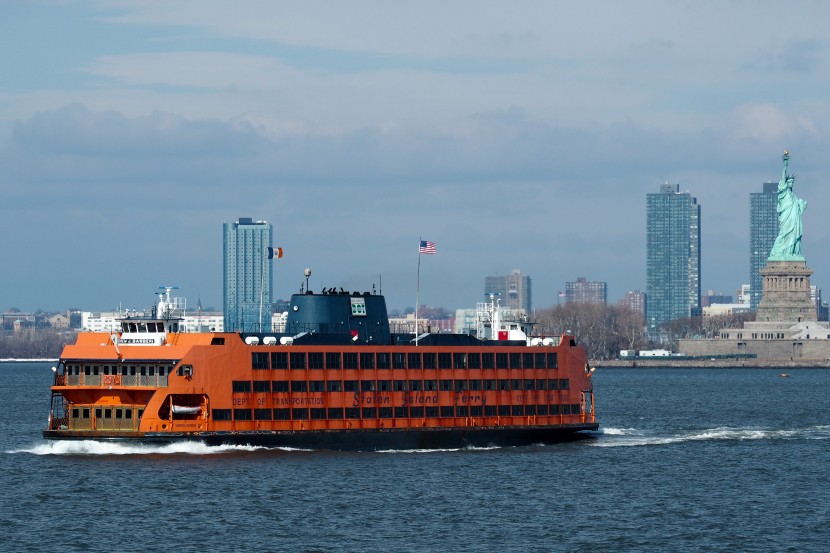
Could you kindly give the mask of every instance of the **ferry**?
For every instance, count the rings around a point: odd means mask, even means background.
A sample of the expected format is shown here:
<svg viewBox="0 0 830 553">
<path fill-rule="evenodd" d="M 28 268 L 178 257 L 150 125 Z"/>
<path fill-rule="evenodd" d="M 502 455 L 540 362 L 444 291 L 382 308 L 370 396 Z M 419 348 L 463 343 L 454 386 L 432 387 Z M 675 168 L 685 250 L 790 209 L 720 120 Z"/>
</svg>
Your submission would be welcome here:
<svg viewBox="0 0 830 553">
<path fill-rule="evenodd" d="M 475 329 L 468 334 L 433 333 L 409 334 L 391 333 L 383 294 L 326 289 L 318 292 L 307 290 L 291 296 L 284 332 L 185 332 L 182 309 L 168 287 L 148 315 L 124 315 L 117 332 L 80 332 L 74 344 L 66 344 L 54 371 L 49 418 L 44 438 L 60 440 L 132 440 L 144 442 L 197 441 L 210 445 L 243 444 L 255 446 L 345 450 L 422 449 L 548 444 L 592 435 L 600 427 L 595 417 L 592 375 L 584 350 L 568 332 L 556 337 L 533 336 L 533 324 L 522 317 L 505 317 L 496 299 L 478 304 Z"/>
</svg>

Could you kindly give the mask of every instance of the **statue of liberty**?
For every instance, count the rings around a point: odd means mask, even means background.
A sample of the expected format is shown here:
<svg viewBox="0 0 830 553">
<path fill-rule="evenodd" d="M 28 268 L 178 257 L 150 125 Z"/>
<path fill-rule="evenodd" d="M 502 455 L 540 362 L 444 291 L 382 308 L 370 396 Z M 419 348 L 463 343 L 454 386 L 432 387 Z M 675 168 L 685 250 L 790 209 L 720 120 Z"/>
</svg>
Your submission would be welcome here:
<svg viewBox="0 0 830 553">
<path fill-rule="evenodd" d="M 792 190 L 795 177 L 787 174 L 789 157 L 788 153 L 786 149 L 782 158 L 783 164 L 782 177 L 778 184 L 777 191 L 777 209 L 779 224 L 779 231 L 768 258 L 769 261 L 805 261 L 801 253 L 801 240 L 803 232 L 802 215 L 807 206 L 807 202 L 797 197 Z"/>
</svg>

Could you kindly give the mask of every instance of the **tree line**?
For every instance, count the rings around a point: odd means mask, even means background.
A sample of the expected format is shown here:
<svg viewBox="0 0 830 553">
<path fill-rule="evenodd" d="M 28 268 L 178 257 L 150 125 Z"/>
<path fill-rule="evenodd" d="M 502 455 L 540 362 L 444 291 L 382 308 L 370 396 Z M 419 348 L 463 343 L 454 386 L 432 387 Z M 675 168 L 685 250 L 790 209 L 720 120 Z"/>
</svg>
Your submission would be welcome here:
<svg viewBox="0 0 830 553">
<path fill-rule="evenodd" d="M 0 358 L 21 358 L 25 359 L 38 358 L 58 358 L 65 344 L 69 342 L 74 343 L 76 332 L 61 329 L 45 328 L 27 328 L 8 335 L 0 335 Z"/>
</svg>

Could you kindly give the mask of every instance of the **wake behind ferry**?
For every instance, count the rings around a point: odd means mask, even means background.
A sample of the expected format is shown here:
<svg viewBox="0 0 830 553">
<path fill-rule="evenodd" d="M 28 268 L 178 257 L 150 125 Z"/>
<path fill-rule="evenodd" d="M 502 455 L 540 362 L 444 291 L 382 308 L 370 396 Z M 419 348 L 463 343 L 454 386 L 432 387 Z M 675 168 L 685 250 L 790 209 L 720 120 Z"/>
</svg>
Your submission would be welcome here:
<svg viewBox="0 0 830 553">
<path fill-rule="evenodd" d="M 285 333 L 185 332 L 178 304 L 168 288 L 148 316 L 124 316 L 116 333 L 83 332 L 63 349 L 51 389 L 51 410 L 44 438 L 155 441 L 196 440 L 210 445 L 233 444 L 355 450 L 445 448 L 551 443 L 583 436 L 597 430 L 591 373 L 584 350 L 570 333 L 555 337 L 531 336 L 532 323 L 522 319 L 506 320 L 496 299 L 478 305 L 475 334 L 397 334 L 390 332 L 385 298 L 380 294 L 327 290 L 295 294 L 291 297 Z"/>
</svg>

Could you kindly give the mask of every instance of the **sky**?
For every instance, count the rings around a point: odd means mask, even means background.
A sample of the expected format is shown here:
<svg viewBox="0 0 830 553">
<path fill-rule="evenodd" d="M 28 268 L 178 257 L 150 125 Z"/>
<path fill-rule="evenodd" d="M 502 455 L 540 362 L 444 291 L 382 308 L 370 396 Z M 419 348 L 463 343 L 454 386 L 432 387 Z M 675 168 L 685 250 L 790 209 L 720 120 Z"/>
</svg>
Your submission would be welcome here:
<svg viewBox="0 0 830 553">
<path fill-rule="evenodd" d="M 381 286 L 391 310 L 421 304 L 454 309 L 482 302 L 484 277 L 519 270 L 532 278 L 534 308 L 556 305 L 558 291 L 579 277 L 607 282 L 610 303 L 629 290 L 646 290 L 646 195 L 668 182 L 690 192 L 702 206 L 702 289 L 731 295 L 749 279 L 749 194 L 780 178 L 782 150 L 789 149 L 796 194 L 807 201 L 802 248 L 816 286 L 830 288 L 827 212 L 830 202 L 830 140 L 830 3 L 819 1 L 559 1 L 350 2 L 86 1 L 0 2 L 0 310 L 145 308 L 160 285 L 177 285 L 189 304 L 222 309 L 222 224 L 243 217 L 269 221 L 286 256 L 274 263 L 274 297 L 287 298 L 304 284 L 303 268 L 312 268 L 311 289 L 333 286 L 362 291 Z M 437 243 L 437 255 L 417 256 L 420 238 Z"/>
</svg>

